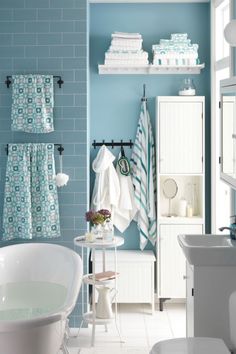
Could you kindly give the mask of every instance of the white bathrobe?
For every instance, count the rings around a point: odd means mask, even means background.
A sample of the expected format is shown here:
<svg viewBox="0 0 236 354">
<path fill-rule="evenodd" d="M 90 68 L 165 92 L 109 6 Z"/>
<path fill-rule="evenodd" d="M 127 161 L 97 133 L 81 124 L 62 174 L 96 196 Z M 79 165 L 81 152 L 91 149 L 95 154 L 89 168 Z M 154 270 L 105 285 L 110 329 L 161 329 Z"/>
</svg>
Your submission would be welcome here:
<svg viewBox="0 0 236 354">
<path fill-rule="evenodd" d="M 120 196 L 118 205 L 114 210 L 114 215 L 113 222 L 116 227 L 120 232 L 124 232 L 127 229 L 131 222 L 134 218 L 137 212 L 136 203 L 135 204 L 134 193 L 134 187 L 132 181 L 131 176 L 127 176 L 120 174 L 120 169 L 118 165 L 118 163 L 116 169 L 120 184 Z"/>
<path fill-rule="evenodd" d="M 118 205 L 120 194 L 120 185 L 118 176 L 113 164 L 115 157 L 104 144 L 100 149 L 95 159 L 92 164 L 92 168 L 96 174 L 96 177 L 92 197 L 91 204 L 91 208 L 97 211 L 101 209 L 108 209 L 112 214 L 112 219 L 114 215 L 114 207 L 117 207 Z"/>
</svg>

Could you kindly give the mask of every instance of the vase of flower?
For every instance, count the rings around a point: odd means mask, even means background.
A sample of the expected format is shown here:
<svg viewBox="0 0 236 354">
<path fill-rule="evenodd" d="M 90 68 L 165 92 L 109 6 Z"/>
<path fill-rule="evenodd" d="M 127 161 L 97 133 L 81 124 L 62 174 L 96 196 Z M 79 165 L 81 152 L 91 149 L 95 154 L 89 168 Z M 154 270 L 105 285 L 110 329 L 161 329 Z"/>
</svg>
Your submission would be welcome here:
<svg viewBox="0 0 236 354">
<path fill-rule="evenodd" d="M 105 209 L 100 209 L 102 210 L 96 211 L 91 210 L 86 213 L 86 221 L 90 223 L 91 228 L 91 232 L 94 233 L 96 238 L 101 238 L 107 241 L 113 239 L 113 233 L 114 235 L 113 229 L 113 225 L 111 221 L 111 214 L 109 210 Z"/>
</svg>

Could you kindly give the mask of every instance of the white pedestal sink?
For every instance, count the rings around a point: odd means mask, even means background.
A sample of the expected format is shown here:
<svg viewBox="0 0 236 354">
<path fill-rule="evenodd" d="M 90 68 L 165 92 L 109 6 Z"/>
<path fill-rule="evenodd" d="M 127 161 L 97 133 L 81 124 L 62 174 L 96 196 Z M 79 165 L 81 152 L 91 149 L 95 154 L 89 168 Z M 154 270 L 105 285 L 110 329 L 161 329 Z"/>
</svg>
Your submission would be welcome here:
<svg viewBox="0 0 236 354">
<path fill-rule="evenodd" d="M 231 241 L 230 236 L 222 235 L 179 235 L 178 240 L 187 260 L 187 337 L 197 336 L 222 338 L 230 349 L 231 346 L 229 324 L 229 309 L 228 311 L 229 298 L 232 292 L 236 291 L 236 241 Z"/>
<path fill-rule="evenodd" d="M 179 243 L 182 248 L 186 258 L 189 264 L 197 266 L 236 266 L 236 241 L 231 240 L 230 236 L 222 235 L 179 235 L 178 238 Z"/>
</svg>

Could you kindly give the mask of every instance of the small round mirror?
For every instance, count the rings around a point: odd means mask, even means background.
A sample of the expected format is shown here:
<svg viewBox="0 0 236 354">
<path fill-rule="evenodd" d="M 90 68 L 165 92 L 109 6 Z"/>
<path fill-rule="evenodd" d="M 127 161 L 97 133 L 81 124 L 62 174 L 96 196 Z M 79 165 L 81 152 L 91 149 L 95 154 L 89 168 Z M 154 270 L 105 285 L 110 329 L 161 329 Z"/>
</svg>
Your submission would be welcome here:
<svg viewBox="0 0 236 354">
<path fill-rule="evenodd" d="M 176 196 L 178 191 L 178 187 L 176 181 L 174 179 L 170 178 L 169 178 L 165 180 L 163 184 L 163 192 L 166 198 L 171 199 L 172 199 Z"/>
<path fill-rule="evenodd" d="M 178 187 L 176 181 L 170 177 L 163 182 L 163 193 L 166 198 L 169 199 L 169 208 L 168 215 L 170 218 L 171 214 L 171 199 L 175 198 L 175 195 L 176 197 L 178 191 Z"/>
</svg>

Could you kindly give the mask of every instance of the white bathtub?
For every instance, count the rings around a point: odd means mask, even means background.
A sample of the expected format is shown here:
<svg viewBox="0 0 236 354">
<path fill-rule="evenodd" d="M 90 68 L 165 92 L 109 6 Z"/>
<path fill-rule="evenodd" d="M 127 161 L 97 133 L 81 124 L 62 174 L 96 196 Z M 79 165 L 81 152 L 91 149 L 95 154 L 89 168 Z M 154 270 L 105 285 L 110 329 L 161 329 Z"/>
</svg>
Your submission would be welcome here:
<svg viewBox="0 0 236 354">
<path fill-rule="evenodd" d="M 79 255 L 70 249 L 57 245 L 49 244 L 26 244 L 14 245 L 0 248 L 0 354 L 57 354 L 63 346 L 64 337 L 67 318 L 75 306 L 80 289 L 83 271 L 82 261 Z M 65 346 L 62 352 L 67 353 Z"/>
</svg>

